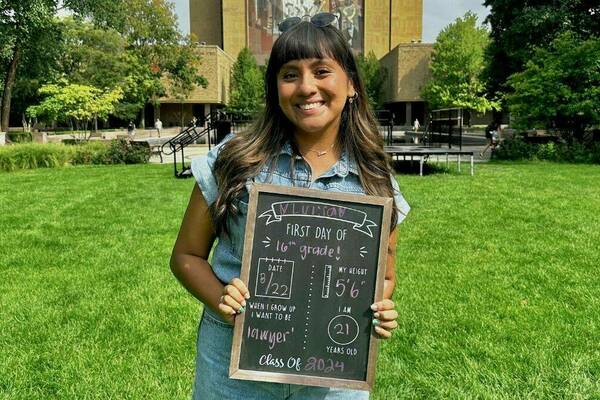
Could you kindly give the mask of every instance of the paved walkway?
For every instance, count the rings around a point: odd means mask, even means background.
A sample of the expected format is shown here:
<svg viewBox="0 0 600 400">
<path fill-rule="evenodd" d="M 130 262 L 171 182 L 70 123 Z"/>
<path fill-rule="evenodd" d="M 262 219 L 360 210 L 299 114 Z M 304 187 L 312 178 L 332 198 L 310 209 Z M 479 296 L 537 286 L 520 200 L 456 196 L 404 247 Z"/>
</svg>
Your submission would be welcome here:
<svg viewBox="0 0 600 400">
<path fill-rule="evenodd" d="M 209 150 L 207 145 L 191 145 L 186 147 L 184 151 L 186 165 L 190 163 L 192 158 L 207 154 Z M 491 153 L 489 149 L 483 157 L 479 157 L 479 153 L 484 149 L 485 145 L 476 145 L 472 146 L 463 146 L 462 151 L 470 151 L 474 152 L 474 162 L 477 163 L 489 161 Z M 163 155 L 163 160 L 165 164 L 173 164 L 173 155 Z M 160 163 L 160 159 L 158 155 L 153 155 L 150 160 L 151 163 Z M 431 156 L 428 162 L 434 162 L 437 160 L 435 156 Z M 463 161 L 468 162 L 469 161 L 468 156 L 463 156 Z M 439 162 L 445 162 L 445 158 L 443 157 L 439 158 Z M 180 163 L 180 153 L 177 154 L 178 163 Z"/>
<path fill-rule="evenodd" d="M 192 158 L 203 155 L 207 154 L 209 150 L 207 145 L 189 145 L 184 150 L 184 157 L 186 165 L 190 163 Z M 163 159 L 164 163 L 172 164 L 174 159 L 173 155 L 163 155 Z M 160 157 L 157 155 L 153 155 L 150 160 L 151 163 L 160 163 Z M 181 161 L 180 156 L 181 152 L 178 152 L 177 157 L 177 161 L 180 165 Z"/>
<path fill-rule="evenodd" d="M 489 160 L 491 152 L 490 150 L 482 157 L 478 156 L 485 146 L 486 140 L 482 134 L 463 133 L 463 145 L 462 149 L 466 151 L 474 151 L 474 162 L 484 162 Z M 166 128 L 162 132 L 161 138 L 158 138 L 156 129 L 137 129 L 134 140 L 140 140 L 147 141 L 151 143 L 163 143 L 180 132 L 180 127 Z M 209 150 L 207 145 L 203 144 L 186 146 L 184 153 L 185 159 L 185 163 L 188 165 L 192 158 L 207 154 Z M 410 142 L 413 132 L 402 130 L 398 127 L 395 127 L 393 134 L 395 144 L 401 145 Z M 119 131 L 102 132 L 102 138 L 92 138 L 92 140 L 107 139 L 113 139 L 118 137 L 126 137 L 128 133 L 125 130 Z M 55 142 L 74 137 L 68 133 L 64 135 L 51 135 L 46 139 L 50 142 Z M 168 164 L 173 164 L 173 155 L 163 155 L 163 163 Z M 160 163 L 160 157 L 157 155 L 151 155 L 150 163 Z M 435 156 L 431 156 L 429 162 L 436 160 Z M 180 163 L 180 153 L 178 153 L 178 163 Z M 380 131 L 384 134 L 384 128 Z"/>
</svg>

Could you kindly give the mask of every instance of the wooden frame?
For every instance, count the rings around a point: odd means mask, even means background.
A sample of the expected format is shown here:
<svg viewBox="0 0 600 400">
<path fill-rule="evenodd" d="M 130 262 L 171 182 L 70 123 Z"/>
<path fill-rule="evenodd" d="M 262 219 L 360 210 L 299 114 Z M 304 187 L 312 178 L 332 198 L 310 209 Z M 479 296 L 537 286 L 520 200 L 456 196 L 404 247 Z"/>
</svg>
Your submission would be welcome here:
<svg viewBox="0 0 600 400">
<path fill-rule="evenodd" d="M 317 199 L 374 205 L 382 207 L 382 224 L 380 231 L 377 268 L 375 280 L 375 290 L 372 302 L 382 301 L 383 297 L 383 289 L 387 264 L 388 247 L 393 199 L 387 198 L 346 193 L 329 192 L 317 190 L 291 187 L 260 184 L 255 184 L 251 187 L 246 226 L 242 266 L 240 279 L 247 285 L 249 281 L 258 201 L 260 193 L 266 193 L 299 196 L 309 199 Z M 315 386 L 336 387 L 364 390 L 372 390 L 375 378 L 375 370 L 378 346 L 378 339 L 372 328 L 369 343 L 366 376 L 366 380 L 354 380 L 308 375 L 249 370 L 239 369 L 243 330 L 245 322 L 245 313 L 236 316 L 229 374 L 229 378 Z"/>
</svg>

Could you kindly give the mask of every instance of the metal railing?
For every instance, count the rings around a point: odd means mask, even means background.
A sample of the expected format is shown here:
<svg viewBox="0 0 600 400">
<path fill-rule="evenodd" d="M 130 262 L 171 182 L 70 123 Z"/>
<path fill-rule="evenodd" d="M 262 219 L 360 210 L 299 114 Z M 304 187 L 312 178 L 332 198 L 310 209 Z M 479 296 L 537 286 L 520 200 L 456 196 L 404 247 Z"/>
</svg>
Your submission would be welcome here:
<svg viewBox="0 0 600 400">
<path fill-rule="evenodd" d="M 195 120 L 186 127 L 178 134 L 164 143 L 160 150 L 166 155 L 173 155 L 174 159 L 174 175 L 178 178 L 186 178 L 192 176 L 190 169 L 185 163 L 185 148 L 190 145 L 196 143 L 205 136 L 210 150 L 212 145 L 215 145 L 222 141 L 227 134 L 232 133 L 239 133 L 248 127 L 254 119 L 256 115 L 244 113 L 229 113 L 220 110 L 209 113 L 205 116 L 203 126 L 197 126 Z M 177 156 L 180 152 L 181 170 L 178 170 L 177 165 L 178 161 Z"/>
<path fill-rule="evenodd" d="M 447 108 L 443 109 L 432 110 L 429 116 L 424 136 L 422 138 L 424 145 L 432 147 L 443 144 L 447 144 L 451 149 L 453 144 L 457 144 L 462 151 L 463 133 L 463 124 L 464 116 L 462 108 Z"/>
</svg>

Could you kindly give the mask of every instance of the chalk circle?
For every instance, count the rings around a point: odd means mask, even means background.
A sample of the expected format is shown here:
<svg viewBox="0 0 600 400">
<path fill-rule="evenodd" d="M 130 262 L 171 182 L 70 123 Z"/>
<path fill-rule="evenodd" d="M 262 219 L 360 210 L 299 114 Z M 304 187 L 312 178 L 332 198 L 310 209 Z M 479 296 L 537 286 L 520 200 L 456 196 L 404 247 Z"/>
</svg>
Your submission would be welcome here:
<svg viewBox="0 0 600 400">
<path fill-rule="evenodd" d="M 331 319 L 328 325 L 328 333 L 330 340 L 339 345 L 346 345 L 350 344 L 356 340 L 358 336 L 359 332 L 359 326 L 357 321 L 352 317 L 348 315 L 338 315 Z M 337 333 L 333 330 L 338 324 L 342 324 L 342 331 L 346 323 L 347 334 L 343 334 Z M 349 337 L 353 337 L 349 340 L 345 341 L 341 341 L 341 339 L 346 339 L 351 338 Z"/>
</svg>

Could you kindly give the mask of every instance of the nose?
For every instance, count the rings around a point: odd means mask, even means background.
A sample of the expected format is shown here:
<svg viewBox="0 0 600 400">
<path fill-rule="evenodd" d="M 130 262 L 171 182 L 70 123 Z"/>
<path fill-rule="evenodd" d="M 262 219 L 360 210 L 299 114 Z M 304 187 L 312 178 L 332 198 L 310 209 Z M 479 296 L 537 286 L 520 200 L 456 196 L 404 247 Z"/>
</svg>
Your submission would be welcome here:
<svg viewBox="0 0 600 400">
<path fill-rule="evenodd" d="M 302 74 L 299 84 L 298 90 L 299 94 L 305 96 L 309 96 L 317 92 L 316 80 L 312 73 Z"/>
</svg>

